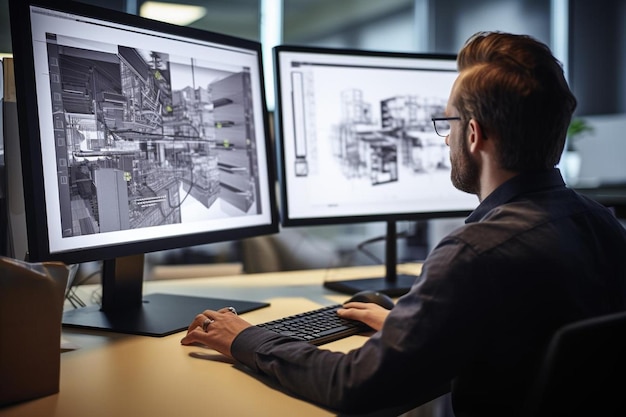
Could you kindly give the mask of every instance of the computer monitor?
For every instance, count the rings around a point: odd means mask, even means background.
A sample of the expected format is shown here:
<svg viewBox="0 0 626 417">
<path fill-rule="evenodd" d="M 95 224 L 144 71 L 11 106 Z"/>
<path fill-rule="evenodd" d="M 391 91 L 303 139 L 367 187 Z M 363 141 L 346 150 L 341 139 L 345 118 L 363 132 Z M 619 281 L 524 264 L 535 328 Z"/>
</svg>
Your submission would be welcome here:
<svg viewBox="0 0 626 417">
<path fill-rule="evenodd" d="M 455 56 L 444 54 L 419 54 L 281 45 L 274 48 L 276 84 L 276 122 L 282 226 L 298 226 L 383 221 L 387 222 L 385 276 L 358 280 L 326 281 L 325 287 L 349 294 L 368 289 L 395 295 L 406 293 L 415 280 L 415 276 L 396 274 L 396 221 L 465 216 L 478 205 L 476 196 L 461 192 L 451 185 L 449 152 L 444 140 L 436 134 L 431 118 L 443 114 L 452 85 L 457 75 Z"/>
<path fill-rule="evenodd" d="M 241 238 L 278 232 L 278 218 L 275 200 L 275 171 L 264 92 L 261 47 L 258 42 L 154 21 L 115 11 L 67 1 L 11 0 L 10 10 L 24 185 L 29 257 L 31 261 L 59 260 L 69 264 L 103 260 L 102 305 L 65 312 L 63 325 L 160 336 L 185 329 L 197 313 L 233 305 L 241 313 L 270 305 L 264 302 L 155 294 L 143 296 L 143 253 Z"/>
</svg>

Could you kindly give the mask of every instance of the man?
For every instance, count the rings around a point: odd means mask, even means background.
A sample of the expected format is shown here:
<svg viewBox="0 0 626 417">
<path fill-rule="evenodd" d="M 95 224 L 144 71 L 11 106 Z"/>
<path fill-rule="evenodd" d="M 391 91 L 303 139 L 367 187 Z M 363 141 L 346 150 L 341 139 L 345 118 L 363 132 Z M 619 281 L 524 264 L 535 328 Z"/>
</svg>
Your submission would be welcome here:
<svg viewBox="0 0 626 417">
<path fill-rule="evenodd" d="M 408 404 L 418 405 L 450 390 L 456 416 L 518 416 L 546 344 L 555 330 L 567 322 L 626 309 L 626 231 L 607 209 L 567 188 L 556 166 L 563 149 L 566 133 L 576 102 L 565 81 L 561 66 L 545 45 L 527 36 L 493 32 L 479 33 L 469 39 L 458 55 L 459 75 L 453 86 L 445 114 L 451 130 L 445 140 L 450 149 L 452 183 L 459 189 L 477 195 L 481 203 L 460 228 L 447 236 L 434 248 L 423 264 L 422 279 L 389 311 L 372 304 L 348 303 L 337 314 L 347 318 L 360 320 L 379 330 L 360 348 L 347 353 L 332 352 L 252 326 L 228 310 L 206 311 L 194 319 L 182 344 L 204 344 L 273 379 L 293 393 L 325 407 L 344 412 L 362 412 Z"/>
</svg>

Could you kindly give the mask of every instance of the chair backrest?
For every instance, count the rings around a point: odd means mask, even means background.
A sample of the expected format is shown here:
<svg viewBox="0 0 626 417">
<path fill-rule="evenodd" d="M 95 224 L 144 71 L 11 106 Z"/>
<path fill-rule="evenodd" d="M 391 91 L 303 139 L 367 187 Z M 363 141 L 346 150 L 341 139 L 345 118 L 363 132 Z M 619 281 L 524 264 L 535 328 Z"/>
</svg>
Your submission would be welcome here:
<svg viewBox="0 0 626 417">
<path fill-rule="evenodd" d="M 599 416 L 606 417 L 617 416 L 626 417 L 626 312 L 620 312 L 575 322 L 564 326 L 555 333 L 548 347 L 541 370 L 528 398 L 525 416 Z"/>
</svg>

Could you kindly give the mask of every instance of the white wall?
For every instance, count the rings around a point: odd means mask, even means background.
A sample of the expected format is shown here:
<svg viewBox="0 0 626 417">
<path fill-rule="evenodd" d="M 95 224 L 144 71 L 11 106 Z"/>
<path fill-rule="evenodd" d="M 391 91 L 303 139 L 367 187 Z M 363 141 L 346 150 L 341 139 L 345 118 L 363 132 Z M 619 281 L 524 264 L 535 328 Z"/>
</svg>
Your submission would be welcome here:
<svg viewBox="0 0 626 417">
<path fill-rule="evenodd" d="M 572 185 L 580 187 L 592 187 L 601 185 L 626 184 L 626 114 L 612 114 L 607 115 L 579 116 L 587 121 L 593 130 L 585 134 L 572 145 L 580 157 L 580 166 L 577 179 Z"/>
</svg>

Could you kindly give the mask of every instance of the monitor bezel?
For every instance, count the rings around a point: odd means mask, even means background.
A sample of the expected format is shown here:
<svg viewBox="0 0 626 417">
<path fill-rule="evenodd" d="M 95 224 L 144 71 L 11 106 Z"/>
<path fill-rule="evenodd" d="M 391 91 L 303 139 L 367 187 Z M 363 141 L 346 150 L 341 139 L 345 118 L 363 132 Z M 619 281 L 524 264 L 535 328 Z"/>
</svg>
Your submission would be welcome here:
<svg viewBox="0 0 626 417">
<path fill-rule="evenodd" d="M 290 215 L 288 193 L 288 188 L 285 161 L 284 127 L 282 110 L 285 105 L 282 98 L 283 78 L 280 72 L 281 66 L 281 54 L 288 53 L 320 54 L 322 55 L 337 56 L 372 57 L 378 58 L 403 59 L 443 60 L 450 62 L 456 62 L 457 54 L 443 53 L 426 53 L 372 50 L 350 48 L 291 45 L 286 44 L 276 46 L 272 49 L 274 66 L 276 107 L 274 111 L 274 125 L 276 148 L 277 177 L 279 186 L 279 204 L 280 222 L 283 227 L 334 225 L 385 221 L 388 222 L 425 220 L 437 218 L 467 217 L 478 203 L 470 207 L 458 210 L 424 211 L 410 211 L 375 213 L 360 215 L 349 215 L 314 217 L 294 217 Z"/>
<path fill-rule="evenodd" d="M 265 224 L 146 240 L 139 240 L 99 247 L 83 248 L 54 253 L 50 252 L 45 192 L 43 180 L 42 155 L 34 69 L 33 39 L 31 31 L 30 7 L 34 6 L 81 15 L 114 23 L 212 43 L 219 43 L 252 51 L 257 54 L 259 82 L 263 87 L 262 45 L 256 41 L 193 28 L 174 25 L 108 9 L 70 1 L 42 0 L 10 1 L 10 7 L 16 90 L 22 160 L 22 175 L 25 188 L 31 190 L 24 195 L 28 236 L 28 259 L 34 261 L 58 260 L 69 264 L 108 259 L 124 256 L 225 241 L 232 241 L 255 236 L 278 233 L 278 211 L 276 205 L 275 187 L 276 177 L 273 147 L 270 135 L 269 116 L 264 88 L 261 88 L 261 113 L 263 128 L 262 134 L 266 149 L 265 153 L 268 181 L 267 189 L 268 195 L 269 222 Z"/>
</svg>

